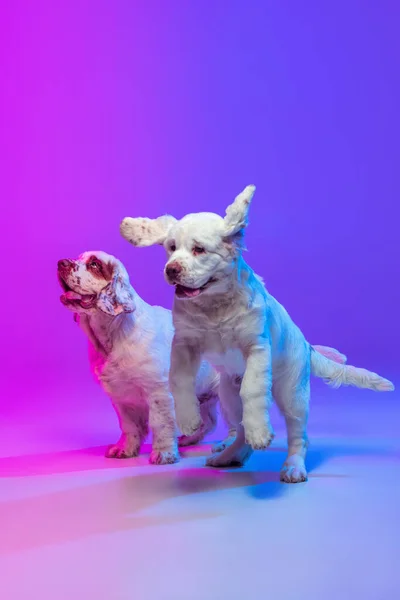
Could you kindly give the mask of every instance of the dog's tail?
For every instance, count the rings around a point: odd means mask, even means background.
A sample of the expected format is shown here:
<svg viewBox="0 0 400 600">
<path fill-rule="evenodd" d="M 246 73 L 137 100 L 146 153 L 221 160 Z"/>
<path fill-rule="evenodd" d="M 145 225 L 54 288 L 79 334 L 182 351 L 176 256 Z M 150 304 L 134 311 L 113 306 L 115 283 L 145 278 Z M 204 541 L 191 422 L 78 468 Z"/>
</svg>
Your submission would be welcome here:
<svg viewBox="0 0 400 600">
<path fill-rule="evenodd" d="M 343 354 L 337 350 L 333 348 L 319 345 L 313 345 L 312 348 L 327 358 L 332 360 L 337 363 L 343 364 L 347 362 L 347 357 Z"/>
<path fill-rule="evenodd" d="M 316 376 L 323 379 L 326 383 L 332 387 L 337 388 L 343 385 L 349 385 L 361 388 L 365 388 L 377 391 L 391 391 L 395 389 L 393 383 L 377 374 L 364 369 L 336 362 L 325 356 L 319 351 L 315 351 L 315 347 L 311 347 L 311 372 Z"/>
</svg>

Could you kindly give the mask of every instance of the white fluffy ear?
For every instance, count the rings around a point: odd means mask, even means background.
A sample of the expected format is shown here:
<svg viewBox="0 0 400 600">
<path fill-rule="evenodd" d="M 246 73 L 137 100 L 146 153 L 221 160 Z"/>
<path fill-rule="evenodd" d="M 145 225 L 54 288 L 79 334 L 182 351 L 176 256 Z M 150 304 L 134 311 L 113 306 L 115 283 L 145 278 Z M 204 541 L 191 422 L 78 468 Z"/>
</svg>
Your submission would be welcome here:
<svg viewBox="0 0 400 600">
<path fill-rule="evenodd" d="M 134 296 L 132 288 L 121 274 L 116 274 L 107 286 L 99 293 L 97 300 L 97 307 L 103 312 L 112 316 L 116 316 L 124 312 L 129 313 L 135 310 Z"/>
<path fill-rule="evenodd" d="M 249 206 L 256 189 L 255 185 L 248 185 L 235 199 L 233 203 L 226 209 L 226 215 L 224 219 L 225 231 L 225 236 L 233 236 L 246 227 L 248 219 Z"/>
<path fill-rule="evenodd" d="M 176 222 L 175 218 L 169 215 L 165 215 L 156 219 L 142 218 L 132 218 L 128 217 L 123 220 L 120 225 L 120 233 L 126 240 L 135 246 L 142 247 L 156 245 L 163 245 L 167 237 L 170 227 Z"/>
</svg>

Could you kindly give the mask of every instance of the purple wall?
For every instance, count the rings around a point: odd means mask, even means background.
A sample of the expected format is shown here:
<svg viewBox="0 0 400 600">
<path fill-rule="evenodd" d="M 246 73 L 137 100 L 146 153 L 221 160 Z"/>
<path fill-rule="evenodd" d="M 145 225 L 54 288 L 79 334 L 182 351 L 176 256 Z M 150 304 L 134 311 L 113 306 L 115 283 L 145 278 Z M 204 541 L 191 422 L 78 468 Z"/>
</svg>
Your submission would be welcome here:
<svg viewBox="0 0 400 600">
<path fill-rule="evenodd" d="M 148 301 L 170 306 L 173 292 L 162 280 L 163 250 L 135 250 L 118 236 L 121 217 L 209 210 L 221 211 L 248 182 L 257 184 L 248 234 L 249 262 L 265 279 L 269 290 L 281 300 L 312 342 L 336 345 L 354 362 L 393 375 L 399 359 L 399 152 L 399 6 L 394 2 L 275 2 L 263 0 L 202 2 L 195 0 L 28 2 L 8 1 L 0 25 L 2 43 L 0 128 L 2 132 L 1 162 L 3 206 L 1 248 L 3 258 L 2 363 L 5 373 L 36 386 L 53 379 L 88 378 L 84 340 L 60 302 L 55 270 L 57 258 L 75 255 L 86 249 L 103 249 L 119 256 L 130 270 L 135 287 Z"/>
</svg>

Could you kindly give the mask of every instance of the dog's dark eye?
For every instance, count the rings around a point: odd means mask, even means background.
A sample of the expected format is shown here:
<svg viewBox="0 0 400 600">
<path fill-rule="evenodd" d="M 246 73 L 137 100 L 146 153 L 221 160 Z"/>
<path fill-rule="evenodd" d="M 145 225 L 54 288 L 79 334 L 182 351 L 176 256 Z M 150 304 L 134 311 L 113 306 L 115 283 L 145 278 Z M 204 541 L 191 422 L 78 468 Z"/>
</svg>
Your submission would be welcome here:
<svg viewBox="0 0 400 600">
<path fill-rule="evenodd" d="M 171 252 L 175 252 L 176 250 L 176 246 L 175 244 L 171 244 L 169 247 L 169 248 Z"/>
<path fill-rule="evenodd" d="M 206 251 L 204 247 L 198 246 L 194 246 L 193 249 L 193 253 L 197 255 L 200 254 L 204 254 Z"/>
<path fill-rule="evenodd" d="M 97 262 L 93 261 L 91 261 L 88 266 L 90 267 L 88 268 L 96 268 L 96 270 L 99 266 L 99 264 Z"/>
</svg>

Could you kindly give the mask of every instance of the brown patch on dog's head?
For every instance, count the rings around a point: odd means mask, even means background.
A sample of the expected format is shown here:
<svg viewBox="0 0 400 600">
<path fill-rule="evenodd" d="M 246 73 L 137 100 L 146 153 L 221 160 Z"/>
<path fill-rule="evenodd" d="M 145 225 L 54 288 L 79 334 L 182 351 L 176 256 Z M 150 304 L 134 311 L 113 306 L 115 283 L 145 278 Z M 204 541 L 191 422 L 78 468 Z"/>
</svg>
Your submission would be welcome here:
<svg viewBox="0 0 400 600">
<path fill-rule="evenodd" d="M 86 261 L 86 268 L 95 278 L 109 282 L 111 281 L 116 267 L 116 265 L 112 260 L 106 261 L 101 260 L 97 255 L 91 254 Z"/>
<path fill-rule="evenodd" d="M 112 316 L 116 316 L 124 312 L 133 312 L 135 308 L 134 293 L 130 285 L 128 273 L 121 262 L 113 256 L 100 251 L 96 252 L 84 252 L 77 260 L 62 259 L 58 264 L 59 280 L 64 292 L 60 300 L 66 307 L 77 312 L 92 311 L 98 309 Z"/>
</svg>

